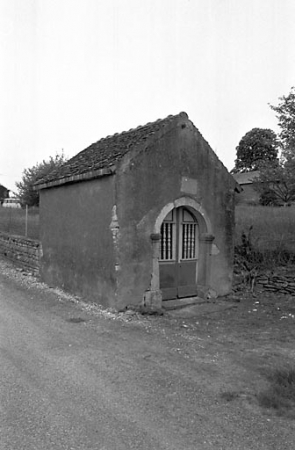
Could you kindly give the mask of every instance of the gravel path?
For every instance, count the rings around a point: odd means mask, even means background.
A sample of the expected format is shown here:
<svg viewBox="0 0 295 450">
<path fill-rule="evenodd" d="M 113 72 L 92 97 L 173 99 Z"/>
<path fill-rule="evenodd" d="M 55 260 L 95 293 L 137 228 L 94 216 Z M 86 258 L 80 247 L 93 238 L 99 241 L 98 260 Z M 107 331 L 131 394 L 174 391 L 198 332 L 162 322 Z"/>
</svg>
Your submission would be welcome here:
<svg viewBox="0 0 295 450">
<path fill-rule="evenodd" d="M 180 317 L 176 315 L 143 316 L 133 312 L 119 313 L 104 310 L 56 289 L 51 289 L 34 278 L 14 269 L 9 263 L 0 260 L 0 450 L 84 449 L 113 450 L 138 449 L 145 450 L 252 449 L 293 450 L 295 439 L 294 421 L 260 410 L 255 397 L 255 390 L 265 383 L 263 376 L 257 371 L 255 346 L 241 346 L 239 340 L 233 341 L 233 335 L 224 335 L 224 324 L 239 313 L 239 308 L 230 302 L 230 308 Z M 239 392 L 232 402 L 226 394 L 231 391 Z"/>
</svg>

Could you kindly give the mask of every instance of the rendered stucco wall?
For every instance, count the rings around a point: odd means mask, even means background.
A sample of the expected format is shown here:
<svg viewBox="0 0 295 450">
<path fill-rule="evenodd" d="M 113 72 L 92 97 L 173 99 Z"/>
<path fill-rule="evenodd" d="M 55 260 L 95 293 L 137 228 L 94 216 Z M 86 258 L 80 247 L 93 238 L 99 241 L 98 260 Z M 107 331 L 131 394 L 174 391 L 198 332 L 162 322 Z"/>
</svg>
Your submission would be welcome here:
<svg viewBox="0 0 295 450">
<path fill-rule="evenodd" d="M 57 188 L 44 189 L 40 191 L 40 234 L 43 250 L 43 256 L 41 260 L 41 277 L 50 285 L 59 286 L 70 292 L 79 294 L 91 301 L 105 305 L 111 305 L 115 303 L 116 280 L 115 275 L 115 263 L 113 247 L 113 233 L 111 227 L 114 201 L 113 196 L 113 177 L 104 177 L 99 179 L 61 186 Z"/>
</svg>

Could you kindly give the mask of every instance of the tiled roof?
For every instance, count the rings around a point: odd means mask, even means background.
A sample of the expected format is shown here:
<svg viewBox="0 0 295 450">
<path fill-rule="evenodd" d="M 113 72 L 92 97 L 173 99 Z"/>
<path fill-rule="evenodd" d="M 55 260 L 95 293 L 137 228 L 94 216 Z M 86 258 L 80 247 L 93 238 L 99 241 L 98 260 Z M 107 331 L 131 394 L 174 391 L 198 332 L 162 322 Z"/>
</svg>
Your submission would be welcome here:
<svg viewBox="0 0 295 450">
<path fill-rule="evenodd" d="M 10 192 L 10 190 L 1 184 L 0 185 L 0 190 L 3 192 L 8 191 L 6 192 Z"/>
<path fill-rule="evenodd" d="M 121 159 L 128 152 L 136 146 L 140 144 L 147 144 L 157 136 L 163 132 L 165 127 L 180 118 L 188 119 L 187 115 L 184 111 L 177 115 L 170 115 L 164 119 L 160 119 L 154 122 L 120 133 L 115 134 L 101 139 L 76 155 L 68 161 L 60 168 L 43 178 L 37 181 L 35 185 L 36 189 L 60 185 L 68 182 L 72 182 L 110 174 L 114 173 L 114 167 L 117 161 Z"/>
<path fill-rule="evenodd" d="M 248 184 L 252 184 L 254 179 L 255 178 L 259 176 L 259 171 L 251 171 L 249 172 L 239 173 L 233 174 L 234 179 L 241 185 Z"/>
</svg>

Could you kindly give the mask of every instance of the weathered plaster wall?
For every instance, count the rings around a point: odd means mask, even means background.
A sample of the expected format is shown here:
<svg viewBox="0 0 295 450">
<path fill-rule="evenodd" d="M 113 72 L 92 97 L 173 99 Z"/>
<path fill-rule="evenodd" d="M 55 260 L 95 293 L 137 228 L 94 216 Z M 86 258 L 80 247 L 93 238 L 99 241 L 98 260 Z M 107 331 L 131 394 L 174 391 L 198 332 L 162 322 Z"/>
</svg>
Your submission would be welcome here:
<svg viewBox="0 0 295 450">
<path fill-rule="evenodd" d="M 138 155 L 132 152 L 125 156 L 116 175 L 116 198 L 118 221 L 120 228 L 118 286 L 118 297 L 123 304 L 130 303 L 138 303 L 146 289 L 150 286 L 152 270 L 152 242 L 150 237 L 153 232 L 155 222 L 161 210 L 166 204 L 184 196 L 194 199 L 207 213 L 212 225 L 212 231 L 215 236 L 213 254 L 210 258 L 211 270 L 211 277 L 208 281 L 220 296 L 230 292 L 232 279 L 233 241 L 234 211 L 234 181 L 207 143 L 188 120 L 180 119 L 177 128 L 172 128 L 158 141 L 152 147 L 142 148 Z"/>
<path fill-rule="evenodd" d="M 18 266 L 31 272 L 35 275 L 39 275 L 39 261 L 41 249 L 41 245 L 39 241 L 26 238 L 25 237 L 8 234 L 9 233 L 0 232 L 0 253 L 4 256 L 11 260 L 18 265 Z"/>
<path fill-rule="evenodd" d="M 57 285 L 71 292 L 80 294 L 97 304 L 111 305 L 115 303 L 116 280 L 115 275 L 115 257 L 113 249 L 113 240 L 115 239 L 113 213 L 114 200 L 113 193 L 113 177 L 105 177 L 98 179 L 61 186 L 57 188 L 43 189 L 40 193 L 40 233 L 43 249 L 43 256 L 41 260 L 41 276 L 50 285 Z"/>
</svg>

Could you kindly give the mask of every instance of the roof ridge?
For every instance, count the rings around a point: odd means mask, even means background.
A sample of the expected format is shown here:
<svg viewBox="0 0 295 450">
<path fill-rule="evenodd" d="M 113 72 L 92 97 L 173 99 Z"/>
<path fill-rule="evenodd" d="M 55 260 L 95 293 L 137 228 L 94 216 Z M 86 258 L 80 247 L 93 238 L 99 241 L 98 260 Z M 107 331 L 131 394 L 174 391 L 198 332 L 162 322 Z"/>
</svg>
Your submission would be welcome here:
<svg viewBox="0 0 295 450">
<path fill-rule="evenodd" d="M 101 138 L 97 141 L 95 141 L 92 145 L 103 141 L 109 139 L 122 135 L 130 133 L 145 127 L 157 124 L 158 123 L 166 121 L 167 121 L 168 118 L 170 123 L 173 120 L 178 117 L 182 117 L 188 119 L 188 116 L 186 112 L 182 111 L 181 112 L 175 115 L 171 115 L 171 114 L 163 118 L 160 118 L 154 121 L 148 122 L 142 125 L 138 125 L 138 126 L 134 128 L 130 128 L 129 130 L 122 130 L 124 131 L 114 133 Z"/>
</svg>

